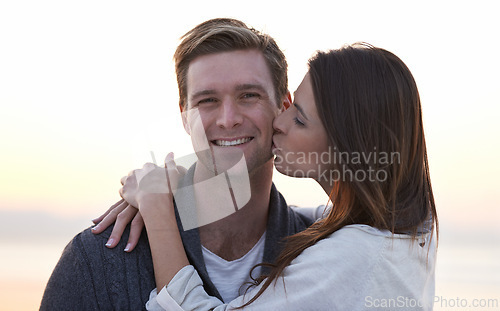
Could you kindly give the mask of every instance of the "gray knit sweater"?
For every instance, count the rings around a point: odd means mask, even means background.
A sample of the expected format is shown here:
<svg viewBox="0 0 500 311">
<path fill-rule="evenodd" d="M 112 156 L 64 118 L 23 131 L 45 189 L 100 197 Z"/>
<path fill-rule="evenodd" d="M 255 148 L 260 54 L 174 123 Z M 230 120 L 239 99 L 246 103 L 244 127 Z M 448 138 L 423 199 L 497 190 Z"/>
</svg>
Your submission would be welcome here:
<svg viewBox="0 0 500 311">
<path fill-rule="evenodd" d="M 130 254 L 123 251 L 129 235 L 129 227 L 127 227 L 118 246 L 113 249 L 106 248 L 105 244 L 112 231 L 111 227 L 99 235 L 94 235 L 89 228 L 77 235 L 66 247 L 47 284 L 42 300 L 40 310 L 58 311 L 63 310 L 145 310 L 144 306 L 148 300 L 150 291 L 156 287 L 151 256 L 146 231 L 143 232 L 137 246 Z M 273 185 L 271 191 L 270 205 L 264 253 L 264 262 L 273 262 L 280 252 L 283 238 L 301 231 L 310 225 L 312 221 L 290 209 L 282 196 Z M 186 231 L 181 230 L 181 236 L 190 262 L 198 271 L 208 294 L 221 299 L 220 295 L 208 276 L 203 257 L 198 229 L 193 229 Z"/>
</svg>

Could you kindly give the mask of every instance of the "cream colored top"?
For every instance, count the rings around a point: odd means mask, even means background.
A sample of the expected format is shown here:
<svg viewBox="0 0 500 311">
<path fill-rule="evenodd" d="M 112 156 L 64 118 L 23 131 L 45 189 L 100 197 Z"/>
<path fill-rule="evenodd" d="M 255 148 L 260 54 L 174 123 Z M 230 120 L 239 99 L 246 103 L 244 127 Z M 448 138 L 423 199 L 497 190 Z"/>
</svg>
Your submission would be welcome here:
<svg viewBox="0 0 500 311">
<path fill-rule="evenodd" d="M 432 310 L 434 293 L 435 243 L 429 234 L 424 234 L 416 241 L 405 235 L 392 234 L 388 231 L 376 229 L 366 225 L 350 225 L 341 229 L 307 249 L 290 263 L 275 285 L 271 285 L 259 298 L 243 310 L 387 310 L 391 309 L 408 310 Z M 226 304 L 204 292 L 202 281 L 192 266 L 186 266 L 178 272 L 171 282 L 156 295 L 156 289 L 152 291 L 150 298 L 146 306 L 148 310 L 229 310 L 233 307 L 240 306 L 253 297 L 260 287 L 249 290 L 245 296 L 241 296 Z"/>
</svg>

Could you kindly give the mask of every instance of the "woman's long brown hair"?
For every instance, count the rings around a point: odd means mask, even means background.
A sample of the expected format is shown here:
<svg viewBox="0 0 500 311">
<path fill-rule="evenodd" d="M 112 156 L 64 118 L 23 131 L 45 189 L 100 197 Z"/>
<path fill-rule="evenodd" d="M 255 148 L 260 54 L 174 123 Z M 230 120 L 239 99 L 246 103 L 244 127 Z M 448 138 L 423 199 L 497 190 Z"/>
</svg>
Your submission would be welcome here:
<svg viewBox="0 0 500 311">
<path fill-rule="evenodd" d="M 411 234 L 414 238 L 421 232 L 438 230 L 438 220 L 430 181 L 419 94 L 413 76 L 405 64 L 391 52 L 361 42 L 336 50 L 319 52 L 309 60 L 309 70 L 318 113 L 328 136 L 330 145 L 338 155 L 347 156 L 357 154 L 387 156 L 384 161 L 373 156 L 367 161 L 335 161 L 330 168 L 343 172 L 347 170 L 354 172 L 359 170 L 380 172 L 375 180 L 340 179 L 333 184 L 333 189 L 329 196 L 332 206 L 328 215 L 305 230 L 288 238 L 280 255 L 266 277 L 260 290 L 242 308 L 253 302 L 280 276 L 283 271 L 302 251 L 347 225 L 364 224 L 396 233 Z"/>
</svg>

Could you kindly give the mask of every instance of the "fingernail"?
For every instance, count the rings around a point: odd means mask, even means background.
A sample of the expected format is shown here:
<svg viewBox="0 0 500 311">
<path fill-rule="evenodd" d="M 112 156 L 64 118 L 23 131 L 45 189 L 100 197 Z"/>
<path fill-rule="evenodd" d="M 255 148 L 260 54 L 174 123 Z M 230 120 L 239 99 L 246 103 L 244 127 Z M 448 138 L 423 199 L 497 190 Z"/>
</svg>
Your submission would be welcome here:
<svg viewBox="0 0 500 311">
<path fill-rule="evenodd" d="M 111 247 L 113 242 L 114 242 L 114 239 L 109 239 L 105 245 L 108 247 Z"/>
<path fill-rule="evenodd" d="M 128 243 L 125 248 L 124 250 L 125 252 L 129 252 L 131 245 L 132 244 Z"/>
<path fill-rule="evenodd" d="M 93 231 L 97 230 L 98 226 L 98 225 L 95 226 L 90 229 Z"/>
</svg>

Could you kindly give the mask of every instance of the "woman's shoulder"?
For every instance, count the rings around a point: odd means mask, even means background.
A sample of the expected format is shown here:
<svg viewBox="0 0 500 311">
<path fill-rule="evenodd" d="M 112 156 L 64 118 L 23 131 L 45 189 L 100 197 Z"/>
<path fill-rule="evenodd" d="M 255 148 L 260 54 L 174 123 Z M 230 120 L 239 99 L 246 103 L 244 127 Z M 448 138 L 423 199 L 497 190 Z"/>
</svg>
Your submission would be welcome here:
<svg viewBox="0 0 500 311">
<path fill-rule="evenodd" d="M 325 301 L 342 310 L 353 310 L 358 309 L 354 306 L 364 294 L 366 289 L 366 279 L 377 264 L 380 253 L 384 251 L 385 235 L 371 234 L 370 229 L 356 226 L 349 226 L 341 229 L 314 244 L 306 249 L 285 268 L 283 275 L 287 291 L 295 294 L 316 297 L 317 303 Z"/>
<path fill-rule="evenodd" d="M 338 262 L 337 265 L 356 266 L 362 270 L 369 270 L 371 264 L 381 257 L 390 257 L 409 254 L 413 248 L 423 249 L 410 235 L 394 234 L 387 230 L 378 229 L 367 225 L 359 224 L 345 226 L 330 235 L 304 250 L 302 254 L 294 260 L 298 263 L 304 263 L 312 266 L 326 262 Z"/>
<path fill-rule="evenodd" d="M 324 239 L 315 244 L 319 248 L 323 248 L 323 246 L 327 246 L 327 248 L 332 248 L 338 251 L 334 253 L 339 253 L 339 251 L 344 251 L 360 249 L 365 253 L 371 250 L 380 250 L 383 244 L 387 242 L 393 236 L 388 230 L 382 230 L 366 225 L 356 224 L 346 226 L 336 231 Z"/>
<path fill-rule="evenodd" d="M 313 269 L 319 266 L 327 270 L 333 270 L 338 271 L 351 268 L 359 272 L 370 269 L 370 260 L 379 256 L 379 254 L 385 251 L 389 235 L 382 231 L 368 226 L 360 225 L 345 226 L 306 249 L 291 263 L 292 270 L 295 265 L 305 267 L 306 270 Z M 335 265 L 331 264 L 335 261 Z"/>
<path fill-rule="evenodd" d="M 432 297 L 434 262 L 433 248 L 422 247 L 409 235 L 393 234 L 386 230 L 382 230 L 365 225 L 350 225 L 342 228 L 307 249 L 291 263 L 287 272 L 300 274 L 301 283 L 308 279 L 328 288 L 336 288 L 335 297 L 341 300 L 351 296 L 351 301 L 363 300 L 367 297 L 391 297 L 395 293 L 399 293 L 405 297 Z"/>
</svg>

